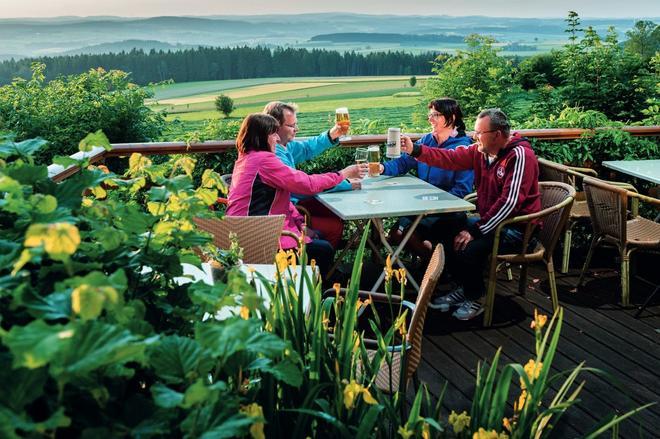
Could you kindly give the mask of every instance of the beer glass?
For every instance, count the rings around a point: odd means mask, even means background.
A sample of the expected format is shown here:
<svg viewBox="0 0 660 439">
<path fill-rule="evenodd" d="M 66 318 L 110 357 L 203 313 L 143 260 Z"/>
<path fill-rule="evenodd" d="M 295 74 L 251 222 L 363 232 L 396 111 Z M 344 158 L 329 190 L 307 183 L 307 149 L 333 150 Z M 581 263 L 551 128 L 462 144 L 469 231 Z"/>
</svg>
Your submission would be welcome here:
<svg viewBox="0 0 660 439">
<path fill-rule="evenodd" d="M 386 157 L 391 158 L 396 158 L 400 157 L 401 153 L 401 128 L 389 128 L 388 131 L 387 138 Z"/>
<path fill-rule="evenodd" d="M 347 107 L 341 107 L 336 109 L 336 123 L 343 127 L 347 126 L 350 127 L 350 118 L 349 113 Z M 351 140 L 351 136 L 344 135 L 340 137 L 340 140 Z"/>
<path fill-rule="evenodd" d="M 376 177 L 380 175 L 380 147 L 377 145 L 373 145 L 368 147 L 368 175 L 371 177 Z"/>
<path fill-rule="evenodd" d="M 355 161 L 358 166 L 363 165 L 361 164 L 366 164 L 368 159 L 368 150 L 365 148 L 357 148 L 356 150 L 355 157 Z"/>
</svg>

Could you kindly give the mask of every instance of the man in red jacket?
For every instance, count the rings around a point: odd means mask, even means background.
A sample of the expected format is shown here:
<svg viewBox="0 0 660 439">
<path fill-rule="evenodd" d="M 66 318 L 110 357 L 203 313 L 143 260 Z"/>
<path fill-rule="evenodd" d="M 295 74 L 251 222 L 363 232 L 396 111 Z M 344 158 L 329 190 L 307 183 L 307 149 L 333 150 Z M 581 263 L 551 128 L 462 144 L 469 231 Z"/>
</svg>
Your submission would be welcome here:
<svg viewBox="0 0 660 439">
<path fill-rule="evenodd" d="M 456 171 L 474 169 L 478 197 L 477 208 L 480 218 L 468 220 L 450 243 L 445 243 L 450 270 L 459 284 L 458 288 L 447 295 L 434 299 L 429 306 L 446 312 L 453 307 L 458 307 L 453 314 L 457 319 L 468 320 L 479 315 L 484 310 L 477 300 L 486 293 L 482 274 L 493 244 L 495 228 L 507 218 L 534 213 L 542 210 L 538 182 L 539 172 L 537 159 L 527 139 L 511 133 L 507 117 L 500 109 L 487 109 L 479 114 L 475 123 L 474 138 L 478 141 L 468 147 L 452 150 L 426 147 L 422 145 L 414 145 L 406 135 L 402 139 L 402 151 L 429 165 Z M 500 248 L 503 253 L 520 251 L 523 235 L 523 229 L 512 227 L 505 227 L 500 238 Z"/>
</svg>

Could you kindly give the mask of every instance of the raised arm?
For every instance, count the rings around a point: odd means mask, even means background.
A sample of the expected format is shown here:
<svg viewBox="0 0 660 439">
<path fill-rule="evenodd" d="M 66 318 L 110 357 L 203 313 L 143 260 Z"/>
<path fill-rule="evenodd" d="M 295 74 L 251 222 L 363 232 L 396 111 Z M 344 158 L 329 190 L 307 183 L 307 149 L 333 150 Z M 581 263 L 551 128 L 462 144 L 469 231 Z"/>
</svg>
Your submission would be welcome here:
<svg viewBox="0 0 660 439">
<path fill-rule="evenodd" d="M 476 143 L 465 148 L 450 149 L 436 148 L 431 148 L 424 145 L 413 145 L 411 139 L 406 136 L 402 136 L 402 151 L 407 153 L 418 160 L 430 165 L 445 169 L 457 171 L 468 170 L 474 169 L 475 159 L 481 158 L 481 153 L 478 152 Z"/>
</svg>

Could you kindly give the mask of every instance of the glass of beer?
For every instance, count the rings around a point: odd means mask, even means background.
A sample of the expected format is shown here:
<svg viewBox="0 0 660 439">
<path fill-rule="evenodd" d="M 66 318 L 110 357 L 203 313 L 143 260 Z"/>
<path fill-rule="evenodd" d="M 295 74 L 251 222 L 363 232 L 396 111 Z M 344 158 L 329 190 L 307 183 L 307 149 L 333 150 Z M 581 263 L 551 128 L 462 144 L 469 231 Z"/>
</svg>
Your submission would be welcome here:
<svg viewBox="0 0 660 439">
<path fill-rule="evenodd" d="M 373 145 L 368 147 L 368 175 L 371 177 L 376 177 L 380 175 L 380 147 L 377 145 Z"/>
<path fill-rule="evenodd" d="M 366 164 L 368 159 L 368 149 L 366 148 L 357 148 L 356 150 L 355 157 L 355 161 L 358 166 L 363 165 L 361 164 Z"/>
<path fill-rule="evenodd" d="M 347 126 L 350 127 L 350 118 L 349 113 L 347 107 L 341 107 L 336 109 L 336 123 L 343 127 Z M 340 140 L 351 140 L 351 136 L 344 135 L 340 137 Z"/>
</svg>

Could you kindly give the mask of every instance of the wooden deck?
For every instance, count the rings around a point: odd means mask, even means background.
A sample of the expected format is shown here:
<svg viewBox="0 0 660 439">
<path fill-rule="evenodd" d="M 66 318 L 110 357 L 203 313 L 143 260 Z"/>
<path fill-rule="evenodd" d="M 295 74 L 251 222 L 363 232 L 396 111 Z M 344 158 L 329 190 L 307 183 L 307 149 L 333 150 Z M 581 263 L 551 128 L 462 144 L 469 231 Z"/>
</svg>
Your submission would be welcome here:
<svg viewBox="0 0 660 439">
<path fill-rule="evenodd" d="M 619 276 L 612 270 L 597 272 L 577 294 L 574 289 L 579 271 L 573 270 L 565 275 L 559 275 L 558 282 L 560 304 L 565 308 L 563 329 L 554 365 L 557 372 L 572 368 L 584 360 L 587 366 L 603 370 L 606 374 L 583 374 L 586 385 L 581 394 L 581 402 L 565 415 L 564 429 L 555 433 L 554 438 L 580 437 L 603 419 L 650 402 L 660 402 L 660 296 L 656 298 L 639 319 L 634 318 L 636 308 L 624 309 L 617 304 L 619 299 Z M 461 322 L 444 313 L 430 309 L 427 317 L 423 350 L 423 361 L 418 371 L 421 381 L 426 383 L 433 394 L 437 396 L 446 381 L 447 387 L 443 402 L 444 409 L 460 411 L 469 408 L 475 381 L 477 362 L 492 359 L 498 347 L 503 347 L 502 364 L 510 362 L 525 363 L 534 356 L 534 334 L 529 325 L 534 308 L 550 316 L 552 311 L 546 274 L 541 266 L 531 266 L 529 272 L 527 293 L 523 296 L 517 294 L 517 273 L 514 268 L 514 281 L 508 282 L 501 274 L 498 286 L 493 327 L 486 329 L 481 326 L 481 317 L 471 322 Z M 623 422 L 619 431 L 621 437 L 660 438 L 660 403 Z M 641 304 L 653 289 L 643 283 L 632 283 L 632 303 Z"/>
</svg>

